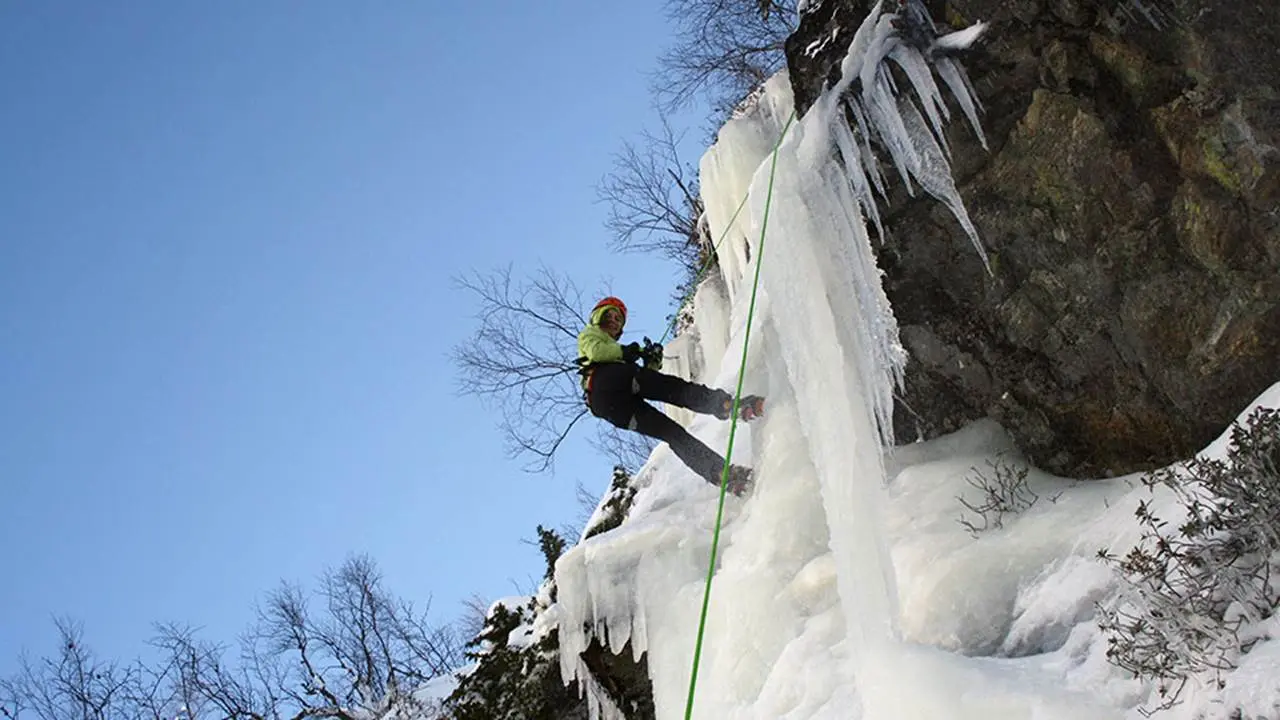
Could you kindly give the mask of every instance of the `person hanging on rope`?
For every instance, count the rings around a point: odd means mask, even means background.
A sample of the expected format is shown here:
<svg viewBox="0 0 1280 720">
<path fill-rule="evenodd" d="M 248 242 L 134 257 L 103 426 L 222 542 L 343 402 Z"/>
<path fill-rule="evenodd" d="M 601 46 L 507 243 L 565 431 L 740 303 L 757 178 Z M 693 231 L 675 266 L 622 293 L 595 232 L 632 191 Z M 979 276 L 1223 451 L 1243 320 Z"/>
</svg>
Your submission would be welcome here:
<svg viewBox="0 0 1280 720">
<path fill-rule="evenodd" d="M 578 336 L 579 359 L 586 403 L 592 414 L 620 428 L 630 430 L 668 443 L 683 463 L 718 488 L 725 460 L 664 413 L 645 401 L 653 400 L 672 404 L 726 421 L 732 412 L 733 396 L 721 389 L 715 389 L 660 372 L 662 359 L 662 346 L 645 339 L 645 347 L 635 341 L 624 346 L 618 342 L 627 318 L 627 308 L 620 299 L 610 296 L 599 301 L 593 309 L 587 325 Z M 731 465 L 725 487 L 740 496 L 749 488 L 751 472 L 749 468 Z M 747 422 L 763 414 L 764 397 L 752 395 L 741 398 L 738 415 Z"/>
</svg>

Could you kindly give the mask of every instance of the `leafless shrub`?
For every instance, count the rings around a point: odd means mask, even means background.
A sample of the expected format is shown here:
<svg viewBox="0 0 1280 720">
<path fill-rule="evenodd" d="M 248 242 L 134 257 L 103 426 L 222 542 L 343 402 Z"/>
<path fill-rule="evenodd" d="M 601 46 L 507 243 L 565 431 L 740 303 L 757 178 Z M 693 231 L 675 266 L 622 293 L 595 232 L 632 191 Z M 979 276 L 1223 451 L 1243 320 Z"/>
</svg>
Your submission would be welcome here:
<svg viewBox="0 0 1280 720">
<path fill-rule="evenodd" d="M 1027 484 L 1028 469 L 1024 467 L 1014 465 L 999 455 L 995 460 L 986 460 L 987 472 L 972 467 L 972 474 L 966 477 L 967 484 L 981 492 L 981 499 L 975 503 L 961 496 L 956 497 L 970 515 L 963 514 L 957 521 L 974 537 L 989 530 L 1002 528 L 1004 517 L 1009 514 L 1019 513 L 1033 506 L 1039 497 Z"/>
<path fill-rule="evenodd" d="M 1122 590 L 1113 602 L 1099 608 L 1099 626 L 1108 637 L 1108 660 L 1135 676 L 1156 681 L 1160 703 L 1152 711 L 1168 708 L 1177 702 L 1183 688 L 1195 676 L 1221 683 L 1222 673 L 1235 667 L 1239 658 L 1259 640 L 1253 629 L 1280 607 L 1280 411 L 1262 408 L 1232 429 L 1231 443 L 1224 460 L 1195 458 L 1179 467 L 1152 472 L 1143 478 L 1148 489 L 1169 488 L 1186 513 L 1186 520 L 1176 527 L 1156 515 L 1146 500 L 1135 511 L 1143 532 L 1140 541 L 1122 558 L 1100 549 L 1098 556 L 1121 572 Z"/>
</svg>

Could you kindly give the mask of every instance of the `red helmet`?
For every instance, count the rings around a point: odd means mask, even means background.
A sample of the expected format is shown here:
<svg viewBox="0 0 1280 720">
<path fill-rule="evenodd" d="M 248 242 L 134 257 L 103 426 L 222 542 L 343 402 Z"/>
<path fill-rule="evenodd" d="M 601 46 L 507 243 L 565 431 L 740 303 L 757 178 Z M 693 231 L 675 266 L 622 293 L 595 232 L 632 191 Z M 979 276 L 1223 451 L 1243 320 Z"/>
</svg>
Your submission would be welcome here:
<svg viewBox="0 0 1280 720">
<path fill-rule="evenodd" d="M 624 324 L 627 316 L 627 309 L 623 301 L 616 297 L 610 296 L 604 298 L 598 302 L 592 310 L 592 315 L 601 308 L 610 306 L 619 309 L 622 314 Z"/>
</svg>

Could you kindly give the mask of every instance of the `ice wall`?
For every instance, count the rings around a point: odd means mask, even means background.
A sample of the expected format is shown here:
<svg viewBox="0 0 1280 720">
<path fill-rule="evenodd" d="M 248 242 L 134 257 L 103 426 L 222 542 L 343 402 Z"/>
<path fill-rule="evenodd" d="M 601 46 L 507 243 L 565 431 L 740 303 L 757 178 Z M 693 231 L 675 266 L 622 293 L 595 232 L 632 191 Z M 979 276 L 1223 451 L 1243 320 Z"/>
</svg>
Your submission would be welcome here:
<svg viewBox="0 0 1280 720">
<path fill-rule="evenodd" d="M 759 486 L 747 500 L 729 499 L 698 684 L 695 717 L 904 718 L 906 695 L 899 683 L 906 661 L 897 638 L 897 599 L 884 525 L 884 444 L 891 436 L 892 394 L 905 362 L 893 314 L 883 294 L 866 223 L 876 220 L 876 192 L 887 182 L 869 146 L 872 137 L 885 148 L 903 181 L 920 186 L 948 205 L 982 251 L 952 181 L 940 130 L 948 112 L 925 55 L 900 41 L 893 29 L 894 15 L 876 11 L 858 32 L 845 64 L 845 81 L 793 124 L 778 149 L 774 191 L 768 195 L 772 153 L 794 107 L 785 73 L 771 79 L 756 102 L 727 123 L 701 162 L 701 187 L 712 238 L 718 239 L 719 278 L 700 288 L 693 310 L 703 373 L 696 380 L 733 389 L 744 345 L 751 281 L 763 252 L 762 284 L 747 357 L 745 392 L 764 392 L 771 399 L 768 418 L 740 430 L 735 461 L 755 466 Z M 639 490 L 629 521 L 570 550 L 556 566 L 562 607 L 562 670 L 566 680 L 586 677 L 577 655 L 594 634 L 647 655 L 659 718 L 683 716 L 717 495 L 660 447 L 636 479 Z M 976 125 L 976 102 L 953 60 L 937 72 Z M 708 418 L 690 418 L 690 431 L 723 451 L 728 427 Z M 900 93 L 884 65 L 891 61 L 903 68 L 912 85 Z M 850 128 L 835 98 L 851 100 L 857 122 Z M 767 202 L 771 213 L 763 248 L 760 240 Z M 973 32 L 944 40 L 952 45 L 972 40 Z M 915 0 L 908 11 L 924 12 Z"/>
<path fill-rule="evenodd" d="M 1092 559 L 1098 549 L 1130 546 L 1140 534 L 1132 509 L 1151 498 L 1135 477 L 1078 482 L 1028 469 L 1030 486 L 1048 501 L 1008 519 L 999 532 L 974 538 L 955 522 L 971 467 L 1006 455 L 1011 443 L 995 423 L 975 425 L 954 435 L 888 452 L 892 399 L 905 359 L 893 313 L 882 291 L 867 227 L 879 224 L 878 201 L 891 181 L 922 189 L 949 207 L 974 244 L 973 262 L 986 262 L 982 247 L 952 181 L 942 127 L 958 107 L 981 141 L 977 101 L 954 58 L 900 42 L 890 13 L 873 12 L 859 30 L 843 65 L 843 80 L 790 128 L 777 151 L 774 190 L 768 194 L 773 149 L 792 111 L 786 76 L 772 78 L 755 101 L 727 123 L 701 162 L 701 187 L 712 237 L 718 239 L 719 275 L 704 282 L 694 298 L 692 328 L 671 345 L 681 358 L 670 368 L 701 382 L 733 389 L 746 350 L 745 391 L 769 396 L 767 417 L 739 429 L 733 461 L 753 466 L 758 484 L 748 497 L 727 499 L 694 704 L 693 718 L 928 720 L 1136 720 L 1153 689 L 1118 671 L 1107 660 L 1108 642 L 1091 618 L 1095 603 L 1114 591 L 1115 575 Z M 661 445 L 635 479 L 635 504 L 623 525 L 571 548 L 556 565 L 562 675 L 583 681 L 595 718 L 623 717 L 578 659 L 592 636 L 647 658 L 657 718 L 683 718 L 718 496 Z M 1227 682 L 1207 687 L 1174 718 L 1229 717 L 1232 702 L 1261 718 L 1280 708 L 1276 640 L 1269 640 Z M 689 431 L 723 452 L 727 443 L 728 424 L 683 413 Z M 747 310 L 755 269 L 761 269 L 761 289 L 747 348 Z M 932 49 L 963 47 L 981 31 L 975 28 L 938 39 Z M 908 0 L 893 5 L 919 20 L 922 4 Z M 907 82 L 896 88 L 887 65 L 897 64 Z M 1274 404 L 1280 389 L 1262 398 Z"/>
<path fill-rule="evenodd" d="M 760 152 L 759 134 L 772 132 L 777 138 L 780 109 L 790 105 L 790 92 L 783 76 L 770 81 L 756 114 L 729 123 L 702 162 L 702 189 L 706 197 L 712 235 L 730 222 L 731 199 L 749 188 L 749 220 L 734 220 L 748 256 L 759 260 L 766 202 L 772 206 L 764 241 L 763 288 L 768 319 L 821 493 L 834 573 L 847 639 L 848 658 L 867 717 L 898 717 L 904 711 L 903 694 L 896 685 L 902 665 L 897 646 L 898 612 L 894 576 L 883 525 L 884 482 L 883 451 L 892 441 L 892 398 L 905 362 L 893 313 L 883 292 L 866 222 L 878 222 L 877 196 L 886 183 L 870 141 L 885 149 L 908 188 L 915 182 L 948 206 L 970 236 L 983 263 L 987 259 L 954 185 L 942 138 L 949 110 L 932 73 L 936 70 L 981 138 L 974 97 L 960 67 L 950 58 L 934 58 L 903 42 L 893 28 L 905 18 L 876 9 L 856 34 L 842 67 L 842 78 L 788 134 L 777 153 L 776 168 Z M 981 27 L 938 40 L 950 47 L 971 43 Z M 887 66 L 890 60 L 903 70 L 912 87 L 900 93 Z M 919 3 L 906 3 L 905 12 L 927 22 Z M 849 107 L 857 125 L 848 125 L 844 108 Z M 772 196 L 768 191 L 770 173 L 776 175 Z"/>
</svg>

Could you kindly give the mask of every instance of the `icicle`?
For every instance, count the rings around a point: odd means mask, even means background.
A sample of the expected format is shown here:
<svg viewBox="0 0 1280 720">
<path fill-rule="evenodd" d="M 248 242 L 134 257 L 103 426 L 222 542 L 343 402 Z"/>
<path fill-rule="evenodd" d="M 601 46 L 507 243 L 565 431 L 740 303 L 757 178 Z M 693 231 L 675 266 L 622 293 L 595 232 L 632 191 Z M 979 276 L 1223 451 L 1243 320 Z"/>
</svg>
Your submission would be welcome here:
<svg viewBox="0 0 1280 720">
<path fill-rule="evenodd" d="M 817 99 L 805 117 L 816 118 L 807 122 L 808 128 L 802 135 L 802 157 L 808 165 L 815 168 L 821 166 L 825 160 L 825 153 L 829 151 L 827 131 L 841 113 L 847 92 L 864 68 L 862 61 L 874 37 L 876 26 L 872 19 L 878 17 L 883 0 L 878 1 L 855 33 L 841 66 L 840 80 Z M 859 113 L 859 103 L 850 96 L 848 105 Z M 873 155 L 864 164 L 867 168 L 876 167 Z"/>
<path fill-rule="evenodd" d="M 918 52 L 906 45 L 899 45 L 889 56 L 908 76 L 930 121 L 935 137 L 949 156 L 950 152 L 945 146 L 944 121 L 950 119 L 950 113 L 933 78 L 928 62 Z"/>
<path fill-rule="evenodd" d="M 849 103 L 849 105 L 857 122 L 857 134 L 861 141 L 860 145 L 864 161 L 863 166 L 867 171 L 874 186 L 881 197 L 887 197 L 887 191 L 886 180 L 871 144 L 871 139 L 873 135 L 865 110 L 860 103 Z"/>
<path fill-rule="evenodd" d="M 858 363 L 861 379 L 861 386 L 870 396 L 869 400 L 882 447 L 893 446 L 893 425 L 892 418 L 894 389 L 901 386 L 907 356 L 898 339 L 898 326 L 889 301 L 883 290 L 882 275 L 866 232 L 864 216 L 858 211 L 859 204 L 850 192 L 855 181 L 847 176 L 829 180 L 837 198 L 834 206 L 847 209 L 836 216 L 839 240 L 833 251 L 838 266 L 850 268 L 860 321 L 853 326 L 860 339 L 857 345 L 864 349 L 871 362 Z"/>
<path fill-rule="evenodd" d="M 952 179 L 944 127 L 951 115 L 932 72 L 936 70 L 958 102 L 984 148 L 988 146 L 978 118 L 979 103 L 965 73 L 952 58 L 941 56 L 927 59 L 916 45 L 903 42 L 896 28 L 901 14 L 879 13 L 879 3 L 860 26 L 842 64 L 842 80 L 819 100 L 818 126 L 805 129 L 809 158 L 817 157 L 818 149 L 811 146 L 827 139 L 830 127 L 845 124 L 845 118 L 834 109 L 844 101 L 856 121 L 861 143 L 846 137 L 836 128 L 833 143 L 845 166 L 856 203 L 883 234 L 883 227 L 875 203 L 868 203 L 869 187 L 874 186 L 883 198 L 886 194 L 882 172 L 869 144 L 874 136 L 887 151 L 909 195 L 915 196 L 914 181 L 949 207 L 972 242 L 989 273 L 989 260 Z M 982 34 L 984 24 L 935 39 L 932 48 L 953 49 L 967 47 Z M 901 96 L 885 62 L 889 58 L 903 70 L 920 104 Z M 921 3 L 912 0 L 903 5 L 908 27 L 933 27 Z M 846 95 L 855 67 L 861 91 L 851 96 Z"/>
<path fill-rule="evenodd" d="M 858 76 L 865 91 L 876 84 L 877 78 L 882 70 L 882 61 L 899 41 L 892 23 L 897 18 L 897 14 L 887 13 L 880 16 L 876 21 L 875 28 L 860 61 L 861 65 Z M 851 47 L 851 51 L 859 49 Z"/>
<path fill-rule="evenodd" d="M 960 223 L 980 256 L 987 271 L 991 271 L 988 257 L 983 247 L 976 228 L 972 223 L 954 181 L 949 163 L 939 147 L 934 141 L 931 133 L 913 102 L 904 97 L 901 102 L 905 127 L 913 145 L 919 152 L 914 154 L 917 164 L 912 170 L 924 189 L 947 206 Z"/>
<path fill-rule="evenodd" d="M 869 120 L 877 136 L 887 149 L 909 194 L 914 197 L 915 193 L 910 169 L 919 165 L 919 161 L 915 156 L 916 152 L 899 111 L 897 100 L 887 83 L 877 83 L 869 88 L 864 88 L 863 97 Z"/>
<path fill-rule="evenodd" d="M 981 105 L 966 76 L 956 62 L 950 58 L 939 58 L 935 65 L 939 75 L 947 85 L 952 94 L 960 105 L 971 127 L 984 149 L 989 149 L 987 142 L 979 121 L 977 112 Z"/>
<path fill-rule="evenodd" d="M 986 24 L 980 22 L 968 28 L 939 37 L 934 43 L 934 48 L 948 51 L 961 50 L 970 47 L 981 35 L 987 28 Z"/>
<path fill-rule="evenodd" d="M 863 23 L 856 32 L 841 66 L 841 79 L 837 85 L 828 95 L 834 98 L 838 101 L 855 78 L 859 78 L 864 68 L 863 59 L 866 55 L 874 37 L 877 37 L 878 25 L 871 20 L 880 16 L 883 0 L 878 0 L 871 10 Z"/>
<path fill-rule="evenodd" d="M 869 215 L 877 228 L 878 237 L 885 237 L 876 200 L 868 176 L 868 172 L 861 162 L 862 152 L 847 123 L 842 121 L 836 123 L 835 132 L 836 142 L 845 165 L 846 180 L 853 188 L 855 200 L 864 215 Z"/>
</svg>

